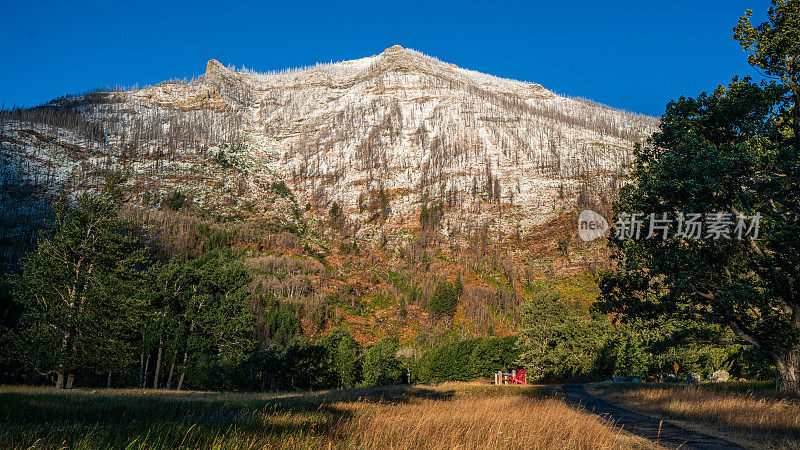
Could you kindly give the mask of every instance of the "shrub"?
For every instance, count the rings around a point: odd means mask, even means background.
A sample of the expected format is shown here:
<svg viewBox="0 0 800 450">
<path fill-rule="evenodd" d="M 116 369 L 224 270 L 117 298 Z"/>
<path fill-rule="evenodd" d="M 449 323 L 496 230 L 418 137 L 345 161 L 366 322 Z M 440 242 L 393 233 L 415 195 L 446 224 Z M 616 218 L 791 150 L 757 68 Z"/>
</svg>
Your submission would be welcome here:
<svg viewBox="0 0 800 450">
<path fill-rule="evenodd" d="M 514 367 L 519 354 L 515 344 L 516 338 L 511 335 L 506 337 L 486 337 L 454 342 L 441 343 L 427 351 L 418 362 L 415 376 L 418 381 L 427 382 L 452 381 L 468 381 L 477 378 L 490 377 L 493 372 L 499 370 L 507 370 Z"/>
<path fill-rule="evenodd" d="M 163 205 L 175 211 L 179 210 L 184 206 L 188 204 L 188 197 L 182 192 L 178 190 L 175 190 L 168 196 L 163 200 Z"/>
</svg>

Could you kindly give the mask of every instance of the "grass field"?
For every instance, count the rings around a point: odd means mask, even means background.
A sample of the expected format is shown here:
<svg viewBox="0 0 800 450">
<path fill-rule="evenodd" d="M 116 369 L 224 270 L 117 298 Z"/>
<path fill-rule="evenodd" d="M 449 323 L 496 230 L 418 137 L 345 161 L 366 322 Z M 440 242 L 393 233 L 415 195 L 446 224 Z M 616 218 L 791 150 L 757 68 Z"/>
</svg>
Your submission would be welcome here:
<svg viewBox="0 0 800 450">
<path fill-rule="evenodd" d="M 800 449 L 800 398 L 775 395 L 774 383 L 745 382 L 689 385 L 681 384 L 600 384 L 588 389 L 590 393 L 655 417 L 668 419 L 680 426 L 724 438 L 747 447 L 758 448 L 789 448 Z"/>
<path fill-rule="evenodd" d="M 586 448 L 652 448 L 649 442 L 620 431 L 599 417 L 570 408 L 540 387 L 499 387 L 467 383 L 448 383 L 435 386 L 404 386 L 324 392 L 316 394 L 288 395 L 150 392 L 128 390 L 109 390 L 58 392 L 45 388 L 0 387 L 0 448 L 339 448 Z"/>
</svg>

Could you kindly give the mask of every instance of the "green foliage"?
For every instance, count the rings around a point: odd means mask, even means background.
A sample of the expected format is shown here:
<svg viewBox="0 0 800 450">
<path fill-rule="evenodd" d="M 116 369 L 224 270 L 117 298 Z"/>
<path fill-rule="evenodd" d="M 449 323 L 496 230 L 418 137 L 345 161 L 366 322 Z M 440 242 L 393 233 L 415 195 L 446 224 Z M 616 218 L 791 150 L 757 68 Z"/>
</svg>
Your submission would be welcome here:
<svg viewBox="0 0 800 450">
<path fill-rule="evenodd" d="M 580 378 L 589 377 L 594 367 L 595 356 L 604 345 L 612 329 L 611 322 L 603 316 L 589 314 L 589 312 L 567 302 L 562 299 L 553 291 L 538 291 L 530 296 L 522 306 L 522 314 L 518 336 L 518 344 L 521 350 L 520 363 L 528 368 L 528 376 L 535 379 L 548 378 Z"/>
<path fill-rule="evenodd" d="M 457 342 L 440 344 L 434 347 L 426 353 L 418 365 L 416 377 L 421 381 L 430 382 L 449 381 L 468 381 L 473 379 L 470 360 L 476 344 L 477 340 L 467 340 Z"/>
<path fill-rule="evenodd" d="M 162 204 L 168 208 L 177 211 L 188 204 L 189 200 L 187 196 L 182 192 L 178 190 L 174 190 L 163 200 Z"/>
<path fill-rule="evenodd" d="M 222 226 L 213 225 L 209 225 L 205 223 L 199 223 L 196 228 L 197 236 L 201 249 L 206 252 L 225 249 L 230 247 L 235 238 L 235 230 L 229 229 Z"/>
<path fill-rule="evenodd" d="M 271 183 L 269 186 L 273 193 L 283 198 L 290 199 L 294 199 L 293 195 L 288 187 L 285 182 L 283 180 Z"/>
<path fill-rule="evenodd" d="M 423 231 L 432 230 L 438 227 L 443 216 L 444 210 L 443 203 L 439 202 L 429 207 L 427 201 L 423 201 L 422 207 L 419 218 L 421 227 Z"/>
<path fill-rule="evenodd" d="M 262 301 L 264 327 L 267 341 L 274 344 L 283 345 L 287 344 L 294 338 L 298 337 L 302 332 L 302 328 L 299 320 L 297 317 L 297 311 L 296 307 L 289 303 L 280 302 L 274 296 L 270 295 Z"/>
<path fill-rule="evenodd" d="M 255 318 L 251 306 L 251 297 L 246 287 L 250 281 L 250 275 L 243 265 L 230 252 L 216 251 L 186 262 L 175 259 L 165 263 L 154 265 L 142 280 L 140 289 L 145 307 L 142 312 L 145 325 L 141 343 L 142 352 L 149 353 L 157 348 L 166 349 L 168 354 L 182 355 L 179 369 L 186 377 L 186 381 L 194 387 L 237 389 L 244 381 L 245 376 L 239 372 L 242 364 L 249 358 L 256 345 L 254 333 Z"/>
<path fill-rule="evenodd" d="M 458 300 L 462 292 L 463 288 L 459 280 L 455 284 L 445 281 L 437 283 L 436 287 L 428 305 L 428 309 L 433 315 L 437 317 L 454 315 L 458 304 Z"/>
<path fill-rule="evenodd" d="M 504 337 L 491 337 L 441 343 L 426 351 L 416 364 L 414 376 L 417 381 L 424 382 L 457 381 L 468 381 L 480 378 L 490 378 L 496 370 L 509 370 L 514 367 L 519 354 L 515 344 L 516 339 L 513 335 Z"/>
<path fill-rule="evenodd" d="M 247 381 L 244 363 L 255 349 L 254 324 L 250 295 L 246 288 L 250 280 L 250 274 L 232 253 L 211 252 L 188 262 L 176 259 L 151 265 L 145 255 L 145 247 L 139 236 L 140 230 L 132 224 L 118 218 L 114 204 L 105 196 L 81 195 L 72 203 L 64 201 L 56 205 L 54 222 L 42 235 L 35 251 L 26 255 L 20 275 L 13 280 L 13 299 L 21 311 L 19 323 L 4 339 L 15 344 L 9 354 L 24 366 L 46 375 L 55 375 L 58 387 L 63 387 L 65 378 L 77 372 L 86 374 L 126 371 L 137 361 L 153 360 L 155 365 L 153 386 L 157 388 L 166 376 L 166 363 L 171 365 L 170 373 L 195 387 L 236 389 Z"/>
<path fill-rule="evenodd" d="M 470 357 L 470 363 L 469 368 L 473 379 L 478 378 L 490 378 L 496 370 L 507 370 L 515 367 L 520 355 L 520 351 L 516 343 L 517 339 L 516 336 L 504 336 L 500 337 L 488 337 L 476 339 L 476 344 Z"/>
<path fill-rule="evenodd" d="M 648 374 L 648 356 L 643 352 L 641 341 L 635 336 L 629 335 L 626 339 L 622 340 L 616 339 L 614 359 L 615 359 L 614 373 L 625 376 L 642 378 Z"/>
<path fill-rule="evenodd" d="M 771 365 L 769 359 L 756 349 L 751 346 L 738 346 L 732 353 L 729 358 L 730 368 L 729 372 L 737 377 L 749 380 L 774 380 L 775 367 Z"/>
<path fill-rule="evenodd" d="M 329 213 L 330 216 L 332 220 L 336 220 L 339 216 L 341 211 L 339 206 L 337 202 L 333 202 L 330 208 Z"/>
<path fill-rule="evenodd" d="M 738 357 L 743 347 L 729 344 L 731 336 L 717 325 L 685 320 L 632 320 L 624 324 L 612 324 L 608 318 L 569 303 L 553 292 L 545 290 L 536 292 L 524 303 L 518 342 L 522 355 L 519 361 L 529 369 L 528 376 L 538 379 L 608 379 L 615 375 L 641 378 L 648 375 L 671 374 L 673 364 L 677 362 L 681 367 L 681 373 L 694 372 L 707 377 L 716 370 L 727 369 L 735 376 L 751 377 L 762 372 L 763 361 Z"/>
<path fill-rule="evenodd" d="M 294 390 L 303 389 L 322 389 L 354 387 L 360 383 L 362 374 L 361 361 L 361 349 L 351 335 L 340 329 L 335 329 L 318 340 L 312 341 L 304 341 L 298 337 L 283 345 L 273 345 L 254 354 L 250 361 L 251 388 L 264 390 L 269 389 Z"/>
<path fill-rule="evenodd" d="M 112 370 L 125 366 L 133 350 L 127 338 L 137 326 L 136 309 L 138 305 L 127 294 L 139 270 L 146 262 L 144 246 L 136 229 L 129 223 L 117 218 L 115 206 L 104 198 L 84 194 L 72 202 L 63 200 L 56 204 L 54 221 L 42 232 L 37 248 L 23 258 L 21 274 L 13 280 L 14 300 L 22 310 L 18 327 L 12 330 L 13 356 L 25 366 L 43 374 L 58 374 L 58 386 L 63 387 L 64 376 L 78 369 Z"/>
<path fill-rule="evenodd" d="M 601 280 L 603 311 L 620 314 L 623 319 L 671 317 L 696 322 L 718 323 L 727 326 L 742 343 L 751 344 L 774 362 L 778 370 L 780 390 L 800 392 L 800 295 L 800 277 L 796 276 L 800 261 L 800 179 L 796 157 L 800 151 L 800 78 L 798 27 L 800 23 L 800 2 L 774 1 L 768 15 L 769 21 L 753 28 L 749 11 L 736 28 L 734 36 L 750 54 L 749 62 L 777 79 L 770 83 L 734 78 L 730 84 L 694 98 L 683 97 L 668 104 L 658 131 L 649 144 L 636 150 L 632 184 L 622 189 L 615 211 L 647 214 L 726 212 L 761 217 L 758 238 L 695 240 L 684 237 L 613 242 L 621 263 Z"/>
<path fill-rule="evenodd" d="M 397 338 L 384 338 L 383 340 L 367 348 L 364 353 L 362 363 L 362 382 L 364 386 L 375 386 L 396 384 L 402 381 L 403 375 L 400 362 L 396 356 L 398 348 L 398 342 Z"/>
<path fill-rule="evenodd" d="M 220 146 L 219 151 L 213 156 L 213 160 L 224 169 L 236 169 L 245 173 L 247 172 L 247 164 L 241 157 L 237 157 L 235 154 L 246 150 L 246 146 L 228 146 L 226 143 Z"/>
<path fill-rule="evenodd" d="M 799 67 L 797 63 L 800 52 L 800 6 L 796 0 L 783 1 L 772 1 L 773 6 L 768 9 L 768 21 L 755 27 L 749 22 L 753 12 L 748 10 L 735 29 L 734 39 L 738 40 L 744 49 L 750 52 L 748 59 L 749 64 L 764 70 L 767 75 L 780 78 L 781 82 L 788 87 L 797 87 Z"/>
<path fill-rule="evenodd" d="M 351 388 L 357 386 L 360 380 L 361 372 L 360 350 L 358 345 L 354 338 L 348 333 L 340 329 L 336 329 L 322 338 L 321 343 L 326 348 L 326 365 L 333 376 L 331 385 L 340 388 Z"/>
<path fill-rule="evenodd" d="M 127 181 L 127 177 L 122 172 L 116 171 L 109 171 L 105 174 L 104 183 L 102 191 L 105 198 L 113 204 L 121 204 L 124 199 L 124 193 L 122 185 Z"/>
<path fill-rule="evenodd" d="M 219 150 L 214 156 L 214 159 L 221 167 L 226 168 L 232 168 L 234 167 L 232 163 L 230 162 L 228 157 L 223 150 Z"/>
</svg>

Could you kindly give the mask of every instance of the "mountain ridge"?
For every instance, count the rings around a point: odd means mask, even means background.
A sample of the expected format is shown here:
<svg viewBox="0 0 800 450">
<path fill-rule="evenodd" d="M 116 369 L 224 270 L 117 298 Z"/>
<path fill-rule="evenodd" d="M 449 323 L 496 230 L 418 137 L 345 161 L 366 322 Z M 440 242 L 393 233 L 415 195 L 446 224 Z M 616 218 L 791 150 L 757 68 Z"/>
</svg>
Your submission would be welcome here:
<svg viewBox="0 0 800 450">
<path fill-rule="evenodd" d="M 226 244 L 255 251 L 321 258 L 329 269 L 308 287 L 292 273 L 285 281 L 265 280 L 279 297 L 297 302 L 302 292 L 316 292 L 309 304 L 318 305 L 328 290 L 344 297 L 379 298 L 401 288 L 381 281 L 400 267 L 415 267 L 406 274 L 428 299 L 438 283 L 463 272 L 470 293 L 463 301 L 460 321 L 480 318 L 478 329 L 507 329 L 512 326 L 488 312 L 486 301 L 500 301 L 513 317 L 520 280 L 585 273 L 605 264 L 603 249 L 579 241 L 573 222 L 577 209 L 590 208 L 607 215 L 631 158 L 632 148 L 656 129 L 657 119 L 557 95 L 538 84 L 505 79 L 457 67 L 396 45 L 366 58 L 262 74 L 229 68 L 211 58 L 204 75 L 190 81 L 173 81 L 137 89 L 102 91 L 58 99 L 39 107 L 0 113 L 0 145 L 2 149 L 5 225 L 0 232 L 6 262 L 14 259 L 33 238 L 31 222 L 50 198 L 67 193 L 102 189 L 111 173 L 121 173 L 127 202 L 123 213 L 146 223 L 150 234 L 168 253 L 189 256 L 201 253 L 212 235 Z M 357 321 L 368 336 L 372 321 L 398 314 L 396 305 Z M 426 301 L 408 297 L 406 313 L 424 323 Z M 488 285 L 484 266 L 503 276 Z M 514 295 L 492 285 L 510 283 Z"/>
</svg>

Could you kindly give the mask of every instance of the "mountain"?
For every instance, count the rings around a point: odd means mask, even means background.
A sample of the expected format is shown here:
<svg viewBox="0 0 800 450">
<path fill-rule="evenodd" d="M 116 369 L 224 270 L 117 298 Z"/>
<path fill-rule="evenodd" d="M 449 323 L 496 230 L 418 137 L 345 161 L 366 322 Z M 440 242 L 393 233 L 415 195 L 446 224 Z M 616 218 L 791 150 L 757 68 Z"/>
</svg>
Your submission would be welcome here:
<svg viewBox="0 0 800 450">
<path fill-rule="evenodd" d="M 322 259 L 344 284 L 348 257 L 368 267 L 392 266 L 395 260 L 423 261 L 438 253 L 477 271 L 488 253 L 497 267 L 514 260 L 511 278 L 520 273 L 529 279 L 555 267 L 556 273 L 584 272 L 598 257 L 576 241 L 572 218 L 576 208 L 592 207 L 605 213 L 618 188 L 634 144 L 642 142 L 658 127 L 657 119 L 553 93 L 538 84 L 509 80 L 465 69 L 396 45 L 372 57 L 270 73 L 258 73 L 226 67 L 214 59 L 208 62 L 205 73 L 190 81 L 171 81 L 143 88 L 104 90 L 60 98 L 38 107 L 0 113 L 4 225 L 0 232 L 6 265 L 33 239 L 32 224 L 52 197 L 61 193 L 95 189 L 108 182 L 109 173 L 123 173 L 127 202 L 126 213 L 151 224 L 152 234 L 170 253 L 196 254 L 214 232 L 227 242 L 267 253 L 276 248 Z M 382 283 L 367 275 L 362 294 Z"/>
</svg>

